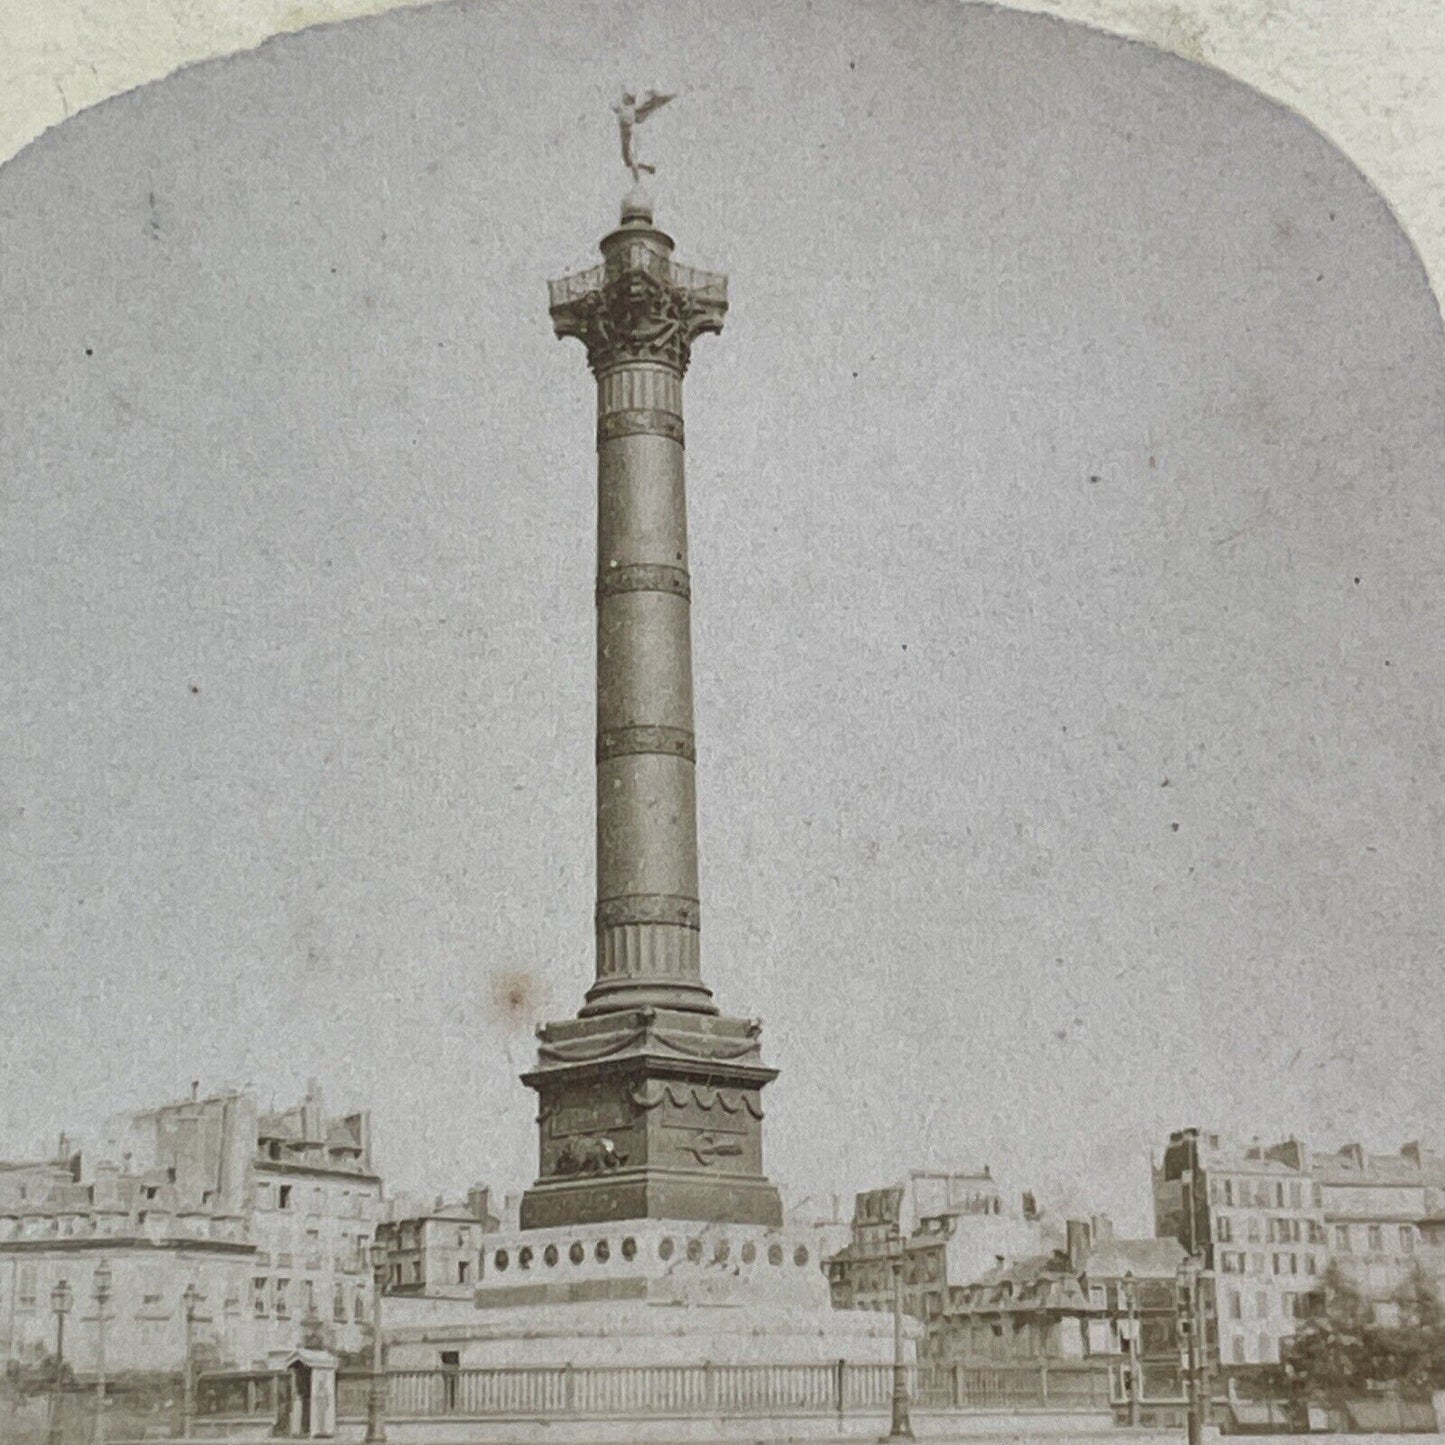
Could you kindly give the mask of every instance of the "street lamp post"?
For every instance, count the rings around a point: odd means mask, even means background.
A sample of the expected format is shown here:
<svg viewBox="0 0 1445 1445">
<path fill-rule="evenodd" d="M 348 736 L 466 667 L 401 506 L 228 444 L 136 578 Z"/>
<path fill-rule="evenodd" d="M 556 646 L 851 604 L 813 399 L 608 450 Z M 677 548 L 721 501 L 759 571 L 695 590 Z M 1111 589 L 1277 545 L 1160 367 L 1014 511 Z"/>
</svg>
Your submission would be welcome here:
<svg viewBox="0 0 1445 1445">
<path fill-rule="evenodd" d="M 112 1294 L 112 1269 L 104 1258 L 94 1271 L 93 1296 L 96 1306 L 97 1334 L 97 1371 L 93 1439 L 94 1445 L 106 1445 L 106 1396 L 107 1392 L 106 1363 L 106 1340 L 107 1306 Z"/>
<path fill-rule="evenodd" d="M 372 1360 L 368 1396 L 368 1414 L 365 1441 L 369 1445 L 385 1442 L 386 1380 L 384 1369 L 382 1302 L 390 1255 L 384 1242 L 377 1238 L 371 1244 L 369 1253 L 373 1279 L 372 1327 Z"/>
<path fill-rule="evenodd" d="M 904 1243 L 901 1231 L 895 1226 L 889 1236 L 889 1256 L 892 1267 L 894 1329 L 894 1359 L 890 1430 L 884 1441 L 914 1439 L 909 1412 L 908 1373 L 904 1345 L 904 1278 Z"/>
<path fill-rule="evenodd" d="M 194 1338 L 194 1329 L 198 1305 L 202 1297 L 195 1284 L 191 1282 L 187 1286 L 182 1298 L 184 1310 L 185 1346 L 182 1400 L 181 1435 L 188 1440 L 193 1432 L 195 1409 Z"/>
<path fill-rule="evenodd" d="M 1129 1370 L 1128 1385 L 1128 1423 L 1132 1427 L 1138 1424 L 1141 1383 L 1140 1377 L 1139 1318 L 1135 1278 L 1130 1270 L 1126 1272 L 1123 1280 L 1127 1312 Z"/>
<path fill-rule="evenodd" d="M 73 1293 L 67 1281 L 62 1278 L 51 1291 L 51 1304 L 56 1320 L 56 1343 L 55 1376 L 50 1405 L 50 1416 L 47 1436 L 49 1445 L 61 1445 L 63 1437 L 62 1408 L 61 1404 L 64 1367 L 64 1331 L 65 1319 L 73 1304 Z"/>
</svg>

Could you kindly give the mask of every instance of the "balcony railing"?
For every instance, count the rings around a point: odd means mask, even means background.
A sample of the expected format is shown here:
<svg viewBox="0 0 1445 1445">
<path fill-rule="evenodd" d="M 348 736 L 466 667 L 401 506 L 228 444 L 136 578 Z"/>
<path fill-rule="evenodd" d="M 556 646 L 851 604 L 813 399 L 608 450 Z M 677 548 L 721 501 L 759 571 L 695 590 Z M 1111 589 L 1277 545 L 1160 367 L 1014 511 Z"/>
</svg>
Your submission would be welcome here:
<svg viewBox="0 0 1445 1445">
<path fill-rule="evenodd" d="M 621 248 L 605 262 L 549 282 L 549 301 L 552 309 L 568 304 L 600 290 L 608 283 L 627 275 L 647 276 L 661 284 L 688 292 L 700 300 L 726 302 L 727 276 L 678 263 L 639 242 Z"/>
</svg>

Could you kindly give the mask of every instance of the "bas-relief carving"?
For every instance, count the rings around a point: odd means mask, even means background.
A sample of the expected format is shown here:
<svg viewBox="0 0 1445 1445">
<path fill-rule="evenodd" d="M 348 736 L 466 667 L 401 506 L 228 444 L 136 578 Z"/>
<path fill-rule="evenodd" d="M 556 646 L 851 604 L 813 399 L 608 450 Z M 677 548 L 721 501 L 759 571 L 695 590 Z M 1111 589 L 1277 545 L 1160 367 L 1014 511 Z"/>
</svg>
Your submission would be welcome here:
<svg viewBox="0 0 1445 1445">
<path fill-rule="evenodd" d="M 567 1141 L 557 1152 L 553 1161 L 553 1172 L 557 1174 L 598 1173 L 619 1168 L 628 1162 L 628 1154 L 619 1150 L 611 1137 L 586 1137 Z"/>
</svg>

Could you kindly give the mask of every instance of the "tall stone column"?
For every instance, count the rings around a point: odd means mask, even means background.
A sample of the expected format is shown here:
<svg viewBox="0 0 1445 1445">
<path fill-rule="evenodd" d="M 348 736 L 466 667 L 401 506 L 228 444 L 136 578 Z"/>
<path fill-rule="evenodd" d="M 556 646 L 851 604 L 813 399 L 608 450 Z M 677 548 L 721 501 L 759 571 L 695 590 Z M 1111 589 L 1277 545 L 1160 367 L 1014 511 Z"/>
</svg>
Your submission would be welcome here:
<svg viewBox="0 0 1445 1445">
<path fill-rule="evenodd" d="M 727 304 L 725 278 L 675 264 L 672 239 L 654 227 L 650 205 L 635 193 L 624 205 L 621 226 L 602 241 L 603 264 L 553 284 L 550 309 L 557 335 L 582 339 L 598 386 L 598 487 L 596 819 L 596 975 L 582 1017 L 649 1005 L 708 1013 L 717 1011 L 700 973 L 695 758 L 682 386 L 692 343 L 699 334 L 720 331 Z"/>
<path fill-rule="evenodd" d="M 602 264 L 551 284 L 550 309 L 556 333 L 583 340 L 598 390 L 596 972 L 579 1015 L 539 1027 L 536 1065 L 522 1080 L 538 1094 L 538 1179 L 522 1198 L 521 1223 L 526 1230 L 638 1218 L 780 1225 L 782 1202 L 763 1169 L 761 1091 L 777 1074 L 762 1062 L 759 1022 L 721 1015 L 700 975 L 689 575 L 683 452 L 682 384 L 694 339 L 720 330 L 727 305 L 725 278 L 676 264 L 671 239 L 653 225 L 651 207 L 635 192 L 624 204 L 620 226 L 601 241 Z"/>
</svg>

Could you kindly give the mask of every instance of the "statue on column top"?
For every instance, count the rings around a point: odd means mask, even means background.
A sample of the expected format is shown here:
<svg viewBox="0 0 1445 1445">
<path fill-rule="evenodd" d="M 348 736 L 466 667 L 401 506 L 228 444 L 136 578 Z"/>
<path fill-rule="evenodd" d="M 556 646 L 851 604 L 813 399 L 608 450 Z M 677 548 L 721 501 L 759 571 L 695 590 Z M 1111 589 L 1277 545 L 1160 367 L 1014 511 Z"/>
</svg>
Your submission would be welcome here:
<svg viewBox="0 0 1445 1445">
<path fill-rule="evenodd" d="M 624 93 L 621 103 L 613 108 L 618 118 L 623 162 L 631 173 L 634 183 L 638 183 L 642 172 L 654 175 L 656 166 L 640 161 L 635 154 L 634 128 L 662 106 L 676 97 L 672 94 L 663 94 L 656 91 L 649 91 L 640 97 L 632 93 Z"/>
</svg>

